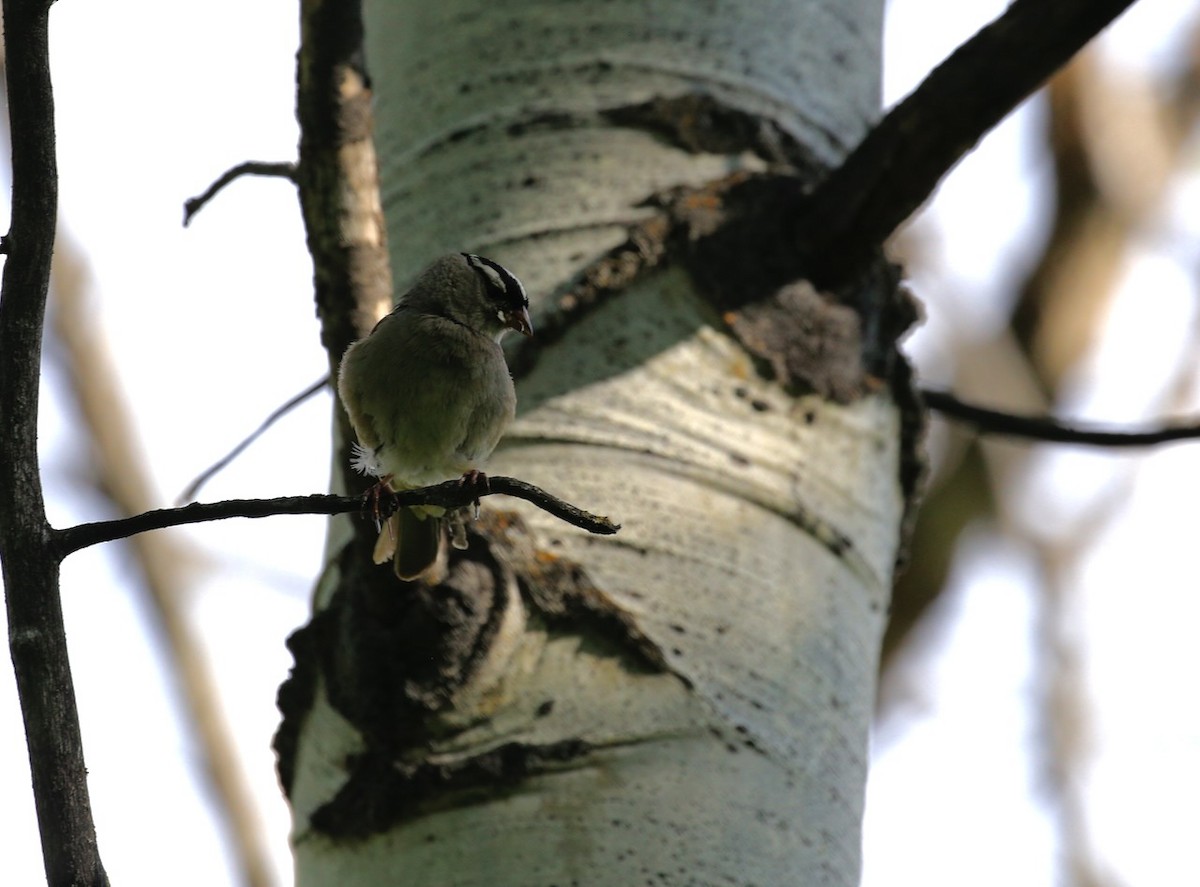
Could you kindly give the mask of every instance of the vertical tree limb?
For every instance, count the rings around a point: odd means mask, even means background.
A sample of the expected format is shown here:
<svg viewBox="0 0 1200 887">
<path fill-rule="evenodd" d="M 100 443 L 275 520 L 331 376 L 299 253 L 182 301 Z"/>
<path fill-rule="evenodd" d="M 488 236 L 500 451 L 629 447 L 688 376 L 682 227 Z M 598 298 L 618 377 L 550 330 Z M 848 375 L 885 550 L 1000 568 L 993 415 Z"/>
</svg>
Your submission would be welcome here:
<svg viewBox="0 0 1200 887">
<path fill-rule="evenodd" d="M 8 252 L 0 292 L 0 453 L 0 539 L 11 652 L 25 726 L 46 875 L 49 885 L 107 885 L 108 880 L 98 854 L 58 586 L 59 562 L 52 549 L 38 469 L 36 438 L 42 328 L 56 224 L 57 184 L 53 99 L 48 56 L 48 0 L 4 0 L 3 7 L 13 173 L 12 223 L 6 242 Z"/>
<path fill-rule="evenodd" d="M 340 357 L 351 342 L 365 334 L 391 306 L 392 288 L 372 131 L 371 94 L 363 61 L 361 5 L 360 1 L 301 0 L 301 43 L 297 66 L 297 116 L 302 130 L 296 175 L 310 254 L 313 258 L 315 298 L 322 327 L 322 339 L 335 374 Z M 349 469 L 348 443 L 352 438 L 347 421 L 339 409 L 341 438 L 348 448 L 336 461 L 345 468 L 342 479 L 349 490 L 360 484 Z"/>
</svg>

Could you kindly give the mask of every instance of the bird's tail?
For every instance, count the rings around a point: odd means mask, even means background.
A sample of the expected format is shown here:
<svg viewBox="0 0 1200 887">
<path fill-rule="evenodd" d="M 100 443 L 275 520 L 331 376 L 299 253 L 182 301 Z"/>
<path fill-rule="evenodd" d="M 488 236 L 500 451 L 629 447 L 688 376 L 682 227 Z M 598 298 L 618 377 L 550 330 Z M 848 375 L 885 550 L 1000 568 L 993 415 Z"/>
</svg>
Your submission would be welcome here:
<svg viewBox="0 0 1200 887">
<path fill-rule="evenodd" d="M 392 559 L 394 572 L 401 580 L 410 581 L 418 578 L 436 564 L 442 535 L 441 528 L 442 521 L 439 517 L 421 515 L 408 508 L 401 508 L 389 518 L 382 528 L 374 550 L 374 563 L 382 563 Z"/>
</svg>

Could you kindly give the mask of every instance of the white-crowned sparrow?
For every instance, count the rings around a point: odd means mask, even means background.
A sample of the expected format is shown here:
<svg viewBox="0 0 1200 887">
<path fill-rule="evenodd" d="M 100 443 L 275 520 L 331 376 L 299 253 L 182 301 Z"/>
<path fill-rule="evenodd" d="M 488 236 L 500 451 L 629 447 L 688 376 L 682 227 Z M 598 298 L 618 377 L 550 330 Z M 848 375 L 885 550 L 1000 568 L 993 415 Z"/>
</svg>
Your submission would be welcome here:
<svg viewBox="0 0 1200 887">
<path fill-rule="evenodd" d="M 418 488 L 461 476 L 474 481 L 514 415 L 516 395 L 499 342 L 509 330 L 532 335 L 527 296 L 520 281 L 504 267 L 486 258 L 464 253 L 442 256 L 422 272 L 391 313 L 378 322 L 369 335 L 350 346 L 340 364 L 338 392 L 359 440 L 354 466 L 395 490 Z M 407 581 L 420 576 L 436 562 L 440 544 L 443 509 L 431 507 L 401 508 L 382 529 L 375 553 L 377 564 L 391 558 L 396 575 Z"/>
</svg>

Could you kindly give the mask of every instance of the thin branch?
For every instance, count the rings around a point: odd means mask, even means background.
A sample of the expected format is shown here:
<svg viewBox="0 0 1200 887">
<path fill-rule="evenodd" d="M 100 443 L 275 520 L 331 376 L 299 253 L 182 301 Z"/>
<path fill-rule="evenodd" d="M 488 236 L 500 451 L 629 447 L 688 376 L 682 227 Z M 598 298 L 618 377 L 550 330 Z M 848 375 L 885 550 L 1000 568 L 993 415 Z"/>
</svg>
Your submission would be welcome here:
<svg viewBox="0 0 1200 887">
<path fill-rule="evenodd" d="M 513 478 L 500 476 L 489 478 L 486 494 L 501 494 L 528 501 L 555 517 L 594 534 L 609 535 L 617 533 L 621 527 L 606 516 L 592 514 L 552 495 L 535 486 Z M 465 505 L 475 499 L 468 493 L 465 501 L 461 501 L 463 486 L 458 484 L 459 488 L 453 497 L 454 501 L 446 503 L 448 507 Z M 442 484 L 434 490 L 444 490 L 448 485 Z M 458 481 L 451 481 L 450 485 L 457 485 Z"/>
<path fill-rule="evenodd" d="M 921 395 L 929 408 L 949 418 L 973 425 L 982 433 L 1047 442 L 1113 448 L 1137 448 L 1200 438 L 1200 423 L 1196 422 L 1163 425 L 1155 428 L 1133 431 L 1117 431 L 1075 426 L 1049 417 L 1020 416 L 965 403 L 945 391 L 922 390 Z"/>
<path fill-rule="evenodd" d="M 62 557 L 86 547 L 156 529 L 237 517 L 256 518 L 288 514 L 311 514 L 334 515 L 364 510 L 364 500 L 359 497 L 345 497 L 332 494 L 315 494 L 282 498 L 229 500 L 213 503 L 195 503 L 178 508 L 162 509 L 127 518 L 83 524 L 54 532 L 57 554 Z M 525 500 L 566 522 L 596 534 L 609 535 L 616 533 L 621 527 L 604 516 L 595 515 L 556 497 L 535 486 L 513 478 L 500 476 L 488 478 L 486 490 L 453 480 L 437 485 L 390 494 L 397 506 L 434 505 L 449 508 L 463 507 L 484 496 L 501 494 Z"/>
<path fill-rule="evenodd" d="M 198 492 L 211 478 L 224 469 L 278 420 L 329 384 L 331 377 L 325 376 L 277 408 L 249 435 L 240 442 L 227 454 L 196 477 L 176 500 L 176 506 L 192 501 Z"/>
<path fill-rule="evenodd" d="M 12 155 L 11 225 L 0 293 L 0 453 L 0 549 L 6 600 L 10 649 L 25 729 L 46 877 L 49 885 L 108 885 L 98 850 L 59 592 L 59 561 L 53 555 L 53 537 L 46 518 L 37 455 L 37 422 L 42 331 L 57 218 L 57 173 L 53 99 L 48 52 L 49 0 L 3 0 L 5 63 Z"/>
<path fill-rule="evenodd" d="M 188 226 L 193 217 L 225 187 L 242 176 L 251 175 L 284 178 L 295 183 L 298 176 L 297 165 L 293 162 L 278 162 L 246 161 L 229 169 L 208 187 L 202 194 L 185 201 L 183 223 L 184 227 Z"/>
<path fill-rule="evenodd" d="M 827 288 L 842 282 L 931 194 L 944 175 L 991 129 L 1135 0 L 1015 0 L 1003 15 L 978 32 L 929 75 L 916 90 L 894 108 L 867 135 L 845 161 L 812 191 L 801 225 L 802 248 L 814 261 L 813 278 Z"/>
<path fill-rule="evenodd" d="M 921 391 L 927 407 L 951 419 L 969 422 L 983 432 L 1000 436 L 1028 438 L 1046 442 L 1087 445 L 1091 447 L 1146 447 L 1200 437 L 1200 424 L 1171 425 L 1144 431 L 1103 431 L 1069 425 L 1055 419 L 1015 415 L 966 403 L 948 392 L 925 389 Z M 196 478 L 176 500 L 176 504 L 191 501 L 199 489 L 238 457 L 273 424 L 330 383 L 327 375 L 276 408 L 250 435 Z M 593 532 L 603 532 L 588 526 L 589 515 L 577 522 L 573 514 L 588 515 L 585 511 L 566 511 L 561 515 L 554 509 L 560 500 L 541 492 L 546 498 L 541 501 L 529 500 L 560 519 Z M 291 497 L 287 499 L 249 499 L 245 502 L 275 502 L 304 501 L 310 497 Z M 341 511 L 281 511 L 277 514 L 341 514 Z M 493 492 L 504 492 L 519 498 L 528 498 L 493 486 L 509 478 L 492 478 Z M 216 517 L 265 517 L 273 513 L 261 514 L 233 514 Z M 512 484 L 526 486 L 535 492 L 539 487 L 523 485 L 522 481 L 512 480 Z M 574 505 L 562 503 L 565 509 L 575 509 Z M 432 502 L 415 504 L 445 504 Z"/>
</svg>

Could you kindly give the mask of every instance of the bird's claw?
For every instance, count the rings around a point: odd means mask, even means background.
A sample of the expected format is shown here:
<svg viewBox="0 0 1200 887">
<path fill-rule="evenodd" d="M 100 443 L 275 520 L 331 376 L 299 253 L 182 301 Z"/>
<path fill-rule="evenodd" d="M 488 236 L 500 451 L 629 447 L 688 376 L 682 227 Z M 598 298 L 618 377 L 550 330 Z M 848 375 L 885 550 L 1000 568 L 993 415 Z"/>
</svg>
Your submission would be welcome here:
<svg viewBox="0 0 1200 887">
<path fill-rule="evenodd" d="M 392 515 L 397 508 L 393 492 L 388 485 L 391 476 L 380 479 L 369 487 L 362 495 L 362 510 L 370 515 L 374 522 L 377 532 L 381 530 L 382 522 Z"/>
<path fill-rule="evenodd" d="M 490 490 L 489 485 L 488 477 L 486 473 L 477 469 L 470 469 L 462 475 L 459 485 L 477 487 L 481 486 L 486 491 Z"/>
<path fill-rule="evenodd" d="M 481 489 L 485 492 L 490 492 L 490 488 L 487 474 L 477 469 L 472 469 L 464 473 L 460 481 L 460 486 L 469 487 L 476 490 Z M 474 515 L 475 520 L 479 520 L 480 500 L 477 494 L 473 501 Z"/>
</svg>

